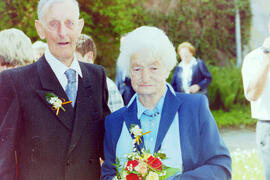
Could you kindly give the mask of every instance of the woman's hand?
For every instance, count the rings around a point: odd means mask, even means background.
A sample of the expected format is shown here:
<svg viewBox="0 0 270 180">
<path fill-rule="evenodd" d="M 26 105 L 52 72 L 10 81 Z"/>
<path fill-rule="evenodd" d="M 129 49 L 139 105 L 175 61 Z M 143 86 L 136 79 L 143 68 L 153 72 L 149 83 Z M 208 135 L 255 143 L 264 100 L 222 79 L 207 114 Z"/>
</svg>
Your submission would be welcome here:
<svg viewBox="0 0 270 180">
<path fill-rule="evenodd" d="M 193 84 L 195 85 L 190 86 L 189 91 L 191 94 L 197 93 L 200 89 L 200 86 L 197 84 Z"/>
</svg>

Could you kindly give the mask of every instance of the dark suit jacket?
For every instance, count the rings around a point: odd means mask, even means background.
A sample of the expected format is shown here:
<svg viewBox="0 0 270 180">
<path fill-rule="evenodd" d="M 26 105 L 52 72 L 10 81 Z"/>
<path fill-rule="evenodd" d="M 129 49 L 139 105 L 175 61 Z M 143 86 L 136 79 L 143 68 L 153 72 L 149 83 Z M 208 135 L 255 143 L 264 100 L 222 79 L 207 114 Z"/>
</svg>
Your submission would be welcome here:
<svg viewBox="0 0 270 180">
<path fill-rule="evenodd" d="M 184 172 L 181 177 L 176 177 L 173 179 L 194 180 L 226 180 L 231 178 L 231 160 L 229 152 L 220 135 L 214 119 L 208 107 L 208 102 L 204 95 L 194 95 L 178 93 L 176 96 L 169 91 L 167 91 L 162 111 L 158 134 L 155 146 L 155 153 L 159 150 L 163 140 L 177 112 L 179 113 L 179 123 L 180 139 Z M 111 164 L 115 163 L 116 155 L 116 146 L 121 133 L 124 122 L 125 122 L 129 128 L 131 124 L 136 124 L 140 125 L 140 122 L 137 118 L 137 105 L 135 100 L 131 106 L 123 108 L 106 117 L 105 124 L 105 133 L 104 146 L 105 160 L 102 166 L 102 180 L 111 180 L 116 171 L 114 166 Z"/>
<path fill-rule="evenodd" d="M 135 93 L 135 92 L 132 87 L 131 83 L 131 79 L 128 77 L 126 75 L 123 81 L 123 72 L 117 67 L 115 82 L 121 95 L 122 95 L 123 100 L 125 105 L 127 105 L 132 97 Z"/>
<path fill-rule="evenodd" d="M 196 65 L 192 67 L 192 76 L 191 85 L 198 84 L 200 87 L 200 91 L 198 92 L 201 92 L 206 95 L 207 95 L 207 89 L 212 80 L 212 78 L 211 74 L 208 70 L 205 64 L 202 60 L 198 59 Z M 182 88 L 182 74 L 183 70 L 182 67 L 178 66 L 177 66 L 174 71 L 171 83 L 172 86 L 176 92 L 184 92 Z"/>
<path fill-rule="evenodd" d="M 69 104 L 64 105 L 65 111 L 60 110 L 59 115 L 56 117 L 56 113 L 47 102 L 45 96 L 46 92 L 52 92 L 60 98 L 68 99 L 63 89 L 43 55 L 36 63 L 23 67 L 5 71 L 0 74 L 0 180 L 15 180 L 15 162 L 14 151 L 17 151 L 18 167 L 18 180 L 80 180 L 99 179 L 100 173 L 99 157 L 102 156 L 104 131 L 104 123 L 105 115 L 109 113 L 107 105 L 107 97 L 106 76 L 103 68 L 99 66 L 84 63 L 80 63 L 83 78 L 79 77 L 77 99 L 74 108 Z"/>
</svg>

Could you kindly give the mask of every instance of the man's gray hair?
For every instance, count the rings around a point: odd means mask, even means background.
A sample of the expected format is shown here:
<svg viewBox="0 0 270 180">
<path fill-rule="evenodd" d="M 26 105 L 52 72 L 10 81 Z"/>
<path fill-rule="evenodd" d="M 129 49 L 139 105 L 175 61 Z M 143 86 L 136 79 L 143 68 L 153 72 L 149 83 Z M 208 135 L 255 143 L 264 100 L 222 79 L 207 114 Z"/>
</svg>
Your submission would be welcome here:
<svg viewBox="0 0 270 180">
<path fill-rule="evenodd" d="M 42 20 L 44 11 L 44 8 L 49 8 L 53 3 L 60 2 L 64 2 L 68 0 L 66 0 L 40 0 L 38 4 L 37 15 L 38 13 L 38 19 L 41 20 Z M 79 5 L 77 1 L 78 0 L 69 0 L 70 1 L 74 3 L 77 13 L 78 19 L 80 15 Z"/>
<path fill-rule="evenodd" d="M 141 26 L 126 35 L 122 40 L 120 47 L 120 54 L 117 61 L 117 66 L 129 75 L 130 61 L 132 56 L 138 54 L 142 51 L 148 51 L 146 52 L 152 55 L 150 56 L 156 59 L 161 61 L 165 64 L 167 69 L 171 71 L 177 63 L 176 53 L 175 49 L 173 45 L 165 33 L 165 32 L 158 28 L 149 26 Z"/>
<path fill-rule="evenodd" d="M 18 29 L 12 28 L 11 29 L 7 29 L 0 32 L 0 55 L 1 65 L 4 66 L 13 67 L 19 65 L 24 65 L 33 62 L 34 58 L 33 57 L 32 43 L 30 39 L 25 33 Z"/>
</svg>

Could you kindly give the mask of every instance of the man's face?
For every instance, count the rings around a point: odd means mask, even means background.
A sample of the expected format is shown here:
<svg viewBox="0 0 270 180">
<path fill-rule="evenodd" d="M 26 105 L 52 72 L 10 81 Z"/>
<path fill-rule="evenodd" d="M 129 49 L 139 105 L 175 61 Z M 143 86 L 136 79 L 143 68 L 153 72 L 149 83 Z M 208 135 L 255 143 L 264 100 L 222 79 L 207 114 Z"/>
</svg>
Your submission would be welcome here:
<svg viewBox="0 0 270 180">
<path fill-rule="evenodd" d="M 43 9 L 43 20 L 36 20 L 36 27 L 41 39 L 46 38 L 50 52 L 58 59 L 62 61 L 72 61 L 75 50 L 77 40 L 82 30 L 84 24 L 83 19 L 78 19 L 75 6 L 71 1 L 67 1 L 63 2 L 58 2 L 54 3 L 48 8 Z"/>
</svg>

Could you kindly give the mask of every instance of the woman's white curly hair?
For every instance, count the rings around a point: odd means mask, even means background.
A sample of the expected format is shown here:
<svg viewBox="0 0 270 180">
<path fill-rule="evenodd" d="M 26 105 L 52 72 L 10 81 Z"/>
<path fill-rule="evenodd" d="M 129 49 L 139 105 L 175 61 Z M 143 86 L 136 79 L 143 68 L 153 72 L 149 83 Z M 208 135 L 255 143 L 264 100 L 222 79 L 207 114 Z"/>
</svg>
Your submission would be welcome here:
<svg viewBox="0 0 270 180">
<path fill-rule="evenodd" d="M 161 60 L 166 66 L 169 71 L 173 69 L 177 62 L 176 54 L 175 49 L 172 43 L 167 36 L 164 31 L 156 27 L 146 26 L 141 26 L 124 36 L 121 41 L 120 50 L 120 54 L 117 60 L 117 66 L 122 70 L 128 74 L 125 75 L 129 76 L 130 60 L 133 55 L 138 54 L 142 51 L 150 53 L 153 58 Z"/>
</svg>

